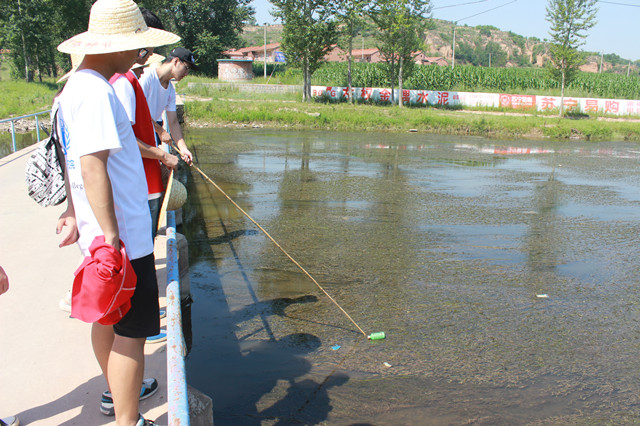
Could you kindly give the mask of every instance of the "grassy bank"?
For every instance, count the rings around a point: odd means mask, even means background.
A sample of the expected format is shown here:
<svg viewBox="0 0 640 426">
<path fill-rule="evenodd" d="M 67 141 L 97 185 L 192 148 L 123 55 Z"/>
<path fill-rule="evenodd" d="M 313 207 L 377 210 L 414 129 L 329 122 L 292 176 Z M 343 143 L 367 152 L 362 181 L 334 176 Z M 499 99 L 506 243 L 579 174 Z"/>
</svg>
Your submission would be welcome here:
<svg viewBox="0 0 640 426">
<path fill-rule="evenodd" d="M 472 135 L 501 138 L 562 139 L 640 141 L 640 121 L 631 119 L 605 119 L 593 117 L 575 120 L 537 113 L 522 114 L 500 111 L 443 110 L 431 107 L 421 108 L 400 108 L 393 106 L 306 103 L 300 102 L 300 94 L 267 94 L 245 93 L 229 88 L 215 90 L 201 86 L 192 90 L 186 88 L 189 81 L 217 81 L 190 76 L 178 85 L 178 93 L 187 94 L 185 107 L 187 124 L 197 126 L 254 126 L 278 128 L 338 130 L 351 131 L 415 131 L 445 134 Z M 27 83 L 20 81 L 2 80 L 0 84 L 0 118 L 27 114 L 48 109 L 58 87 L 53 80 L 42 83 Z"/>
<path fill-rule="evenodd" d="M 401 108 L 389 106 L 307 103 L 300 102 L 298 95 L 259 95 L 225 90 L 218 93 L 200 93 L 198 99 L 187 97 L 185 108 L 187 122 L 191 125 L 200 127 L 233 126 L 239 127 L 254 126 L 275 128 L 314 129 L 349 131 L 413 131 L 444 134 L 471 135 L 500 138 L 565 139 L 578 139 L 594 141 L 612 140 L 629 141 L 640 141 L 640 122 L 632 120 L 611 120 L 591 118 L 576 120 L 547 115 L 487 111 L 451 110 L 431 108 Z"/>
<path fill-rule="evenodd" d="M 10 80 L 0 80 L 0 119 L 8 118 L 23 115 L 25 115 L 50 109 L 53 99 L 58 90 L 58 86 L 53 78 L 49 81 L 37 82 L 28 83 L 24 81 Z"/>
</svg>

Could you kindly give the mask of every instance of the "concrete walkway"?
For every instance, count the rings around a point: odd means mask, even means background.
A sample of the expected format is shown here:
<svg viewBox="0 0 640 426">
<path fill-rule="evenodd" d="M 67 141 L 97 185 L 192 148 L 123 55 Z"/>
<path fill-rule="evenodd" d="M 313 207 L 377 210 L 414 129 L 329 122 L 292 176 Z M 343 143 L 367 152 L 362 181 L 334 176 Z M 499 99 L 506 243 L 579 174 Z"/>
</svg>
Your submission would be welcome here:
<svg viewBox="0 0 640 426">
<path fill-rule="evenodd" d="M 42 208 L 28 197 L 24 180 L 25 162 L 36 145 L 0 159 L 0 263 L 9 276 L 10 287 L 8 292 L 0 296 L 0 418 L 17 415 L 23 424 L 36 425 L 101 425 L 114 424 L 114 418 L 103 416 L 99 410 L 100 395 L 107 387 L 90 345 L 90 325 L 74 319 L 58 307 L 59 301 L 71 287 L 74 272 L 82 257 L 76 245 L 60 249 L 58 245 L 61 238 L 54 232 L 57 219 L 66 207 L 66 201 L 62 206 Z M 157 377 L 161 388 L 155 395 L 141 403 L 140 409 L 144 416 L 163 424 L 167 424 L 166 361 L 165 343 L 147 344 L 145 377 Z M 160 291 L 164 297 L 166 278 L 165 269 L 166 247 L 164 237 L 156 239 L 156 261 Z"/>
</svg>

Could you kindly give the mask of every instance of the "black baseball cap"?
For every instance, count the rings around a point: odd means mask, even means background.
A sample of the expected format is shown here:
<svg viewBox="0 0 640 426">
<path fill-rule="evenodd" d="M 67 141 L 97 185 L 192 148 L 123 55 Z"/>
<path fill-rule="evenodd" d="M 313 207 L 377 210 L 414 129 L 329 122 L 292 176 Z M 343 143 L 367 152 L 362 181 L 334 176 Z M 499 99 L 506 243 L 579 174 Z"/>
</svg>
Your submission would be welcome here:
<svg viewBox="0 0 640 426">
<path fill-rule="evenodd" d="M 191 69 L 198 70 L 198 66 L 195 63 L 195 59 L 193 53 L 189 50 L 181 47 L 177 47 L 170 53 L 169 58 L 175 57 L 189 64 Z"/>
</svg>

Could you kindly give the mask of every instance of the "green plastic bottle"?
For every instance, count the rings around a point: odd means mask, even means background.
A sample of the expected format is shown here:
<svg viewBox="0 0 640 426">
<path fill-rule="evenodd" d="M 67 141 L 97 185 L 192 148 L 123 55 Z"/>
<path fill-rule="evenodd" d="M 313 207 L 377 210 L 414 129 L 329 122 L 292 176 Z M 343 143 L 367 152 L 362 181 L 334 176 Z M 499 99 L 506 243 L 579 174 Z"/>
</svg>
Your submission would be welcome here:
<svg viewBox="0 0 640 426">
<path fill-rule="evenodd" d="M 382 340 L 386 338 L 385 332 L 373 332 L 375 333 L 371 333 L 367 338 L 370 340 Z"/>
</svg>

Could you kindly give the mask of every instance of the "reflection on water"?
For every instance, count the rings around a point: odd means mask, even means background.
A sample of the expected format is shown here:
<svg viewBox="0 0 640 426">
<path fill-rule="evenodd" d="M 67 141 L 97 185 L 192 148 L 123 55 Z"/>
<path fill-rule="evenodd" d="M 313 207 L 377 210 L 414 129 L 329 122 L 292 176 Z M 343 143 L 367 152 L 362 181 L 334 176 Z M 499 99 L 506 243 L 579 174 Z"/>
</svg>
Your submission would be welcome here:
<svg viewBox="0 0 640 426">
<path fill-rule="evenodd" d="M 637 145 L 621 143 L 496 143 L 478 138 L 467 139 L 414 134 L 361 134 L 310 132 L 191 130 L 199 166 L 303 265 L 367 332 L 386 331 L 387 340 L 368 343 L 331 301 L 254 226 L 198 175 L 187 176 L 190 197 L 184 211 L 184 229 L 191 246 L 193 347 L 187 363 L 190 384 L 213 397 L 215 422 L 219 424 L 353 424 L 447 424 L 602 423 L 635 423 L 640 421 L 640 348 L 637 262 L 640 225 L 640 186 Z"/>
<path fill-rule="evenodd" d="M 15 137 L 16 137 L 16 151 L 18 151 L 33 144 L 38 142 L 37 135 L 35 131 L 28 133 L 17 133 Z M 0 133 L 0 158 L 1 158 L 10 154 L 13 152 L 13 142 L 12 137 L 10 132 L 5 133 Z M 40 132 L 40 139 L 48 137 L 44 132 Z"/>
</svg>

